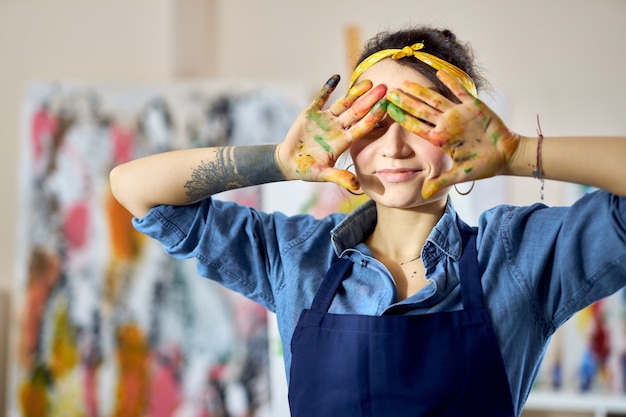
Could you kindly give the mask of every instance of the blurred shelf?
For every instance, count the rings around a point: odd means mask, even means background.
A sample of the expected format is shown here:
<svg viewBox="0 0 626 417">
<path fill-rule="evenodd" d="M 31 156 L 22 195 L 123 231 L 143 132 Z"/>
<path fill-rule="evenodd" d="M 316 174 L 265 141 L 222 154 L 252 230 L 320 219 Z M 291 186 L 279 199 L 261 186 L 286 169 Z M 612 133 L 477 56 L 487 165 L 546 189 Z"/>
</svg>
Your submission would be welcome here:
<svg viewBox="0 0 626 417">
<path fill-rule="evenodd" d="M 622 416 L 626 417 L 626 396 L 597 394 L 591 393 L 568 393 L 546 392 L 537 391 L 531 393 L 523 410 L 536 411 L 571 412 L 580 413 L 592 413 L 595 417 Z"/>
</svg>

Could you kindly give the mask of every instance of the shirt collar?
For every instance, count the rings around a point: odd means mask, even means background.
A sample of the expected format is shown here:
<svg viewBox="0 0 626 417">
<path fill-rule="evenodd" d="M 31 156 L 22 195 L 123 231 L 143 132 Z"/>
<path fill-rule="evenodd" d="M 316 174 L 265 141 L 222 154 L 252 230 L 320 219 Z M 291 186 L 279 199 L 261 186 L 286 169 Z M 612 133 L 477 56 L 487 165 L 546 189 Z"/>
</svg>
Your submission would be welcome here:
<svg viewBox="0 0 626 417">
<path fill-rule="evenodd" d="M 335 253 L 339 256 L 348 250 L 363 242 L 373 232 L 377 219 L 376 205 L 372 200 L 368 200 L 347 215 L 331 232 L 331 237 Z M 459 260 L 462 252 L 462 242 L 456 221 L 457 215 L 450 198 L 448 198 L 444 213 L 431 232 L 424 247 L 424 261 L 427 262 L 428 258 L 432 258 L 437 249 L 455 260 Z"/>
</svg>

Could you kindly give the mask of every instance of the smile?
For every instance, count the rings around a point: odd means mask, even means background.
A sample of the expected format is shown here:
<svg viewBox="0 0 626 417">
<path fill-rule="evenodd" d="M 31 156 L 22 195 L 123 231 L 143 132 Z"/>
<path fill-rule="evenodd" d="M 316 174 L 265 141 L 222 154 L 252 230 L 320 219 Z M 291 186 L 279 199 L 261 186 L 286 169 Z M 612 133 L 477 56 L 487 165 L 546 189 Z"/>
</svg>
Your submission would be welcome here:
<svg viewBox="0 0 626 417">
<path fill-rule="evenodd" d="M 389 183 L 398 183 L 405 182 L 415 177 L 419 171 L 414 169 L 383 169 L 376 172 L 378 177 L 382 180 Z"/>
</svg>

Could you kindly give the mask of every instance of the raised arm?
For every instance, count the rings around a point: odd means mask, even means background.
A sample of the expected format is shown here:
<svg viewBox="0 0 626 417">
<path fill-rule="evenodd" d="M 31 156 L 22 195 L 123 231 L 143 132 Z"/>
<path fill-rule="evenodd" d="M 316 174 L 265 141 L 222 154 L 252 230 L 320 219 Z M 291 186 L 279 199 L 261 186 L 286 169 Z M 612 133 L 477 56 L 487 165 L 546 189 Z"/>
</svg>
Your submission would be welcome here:
<svg viewBox="0 0 626 417">
<path fill-rule="evenodd" d="M 427 198 L 443 187 L 463 182 L 499 175 L 536 176 L 540 173 L 543 178 L 592 186 L 600 188 L 620 196 L 626 196 L 626 181 L 621 180 L 626 173 L 626 137 L 544 137 L 540 144 L 538 137 L 526 137 L 511 132 L 498 116 L 480 100 L 471 96 L 458 81 L 442 70 L 436 75 L 455 93 L 461 103 L 453 103 L 436 92 L 414 83 L 405 82 L 401 89 L 390 90 L 387 95 L 390 104 L 388 110 L 391 117 L 412 132 L 440 147 L 450 155 L 453 161 L 453 167 L 438 178 L 425 183 L 422 193 Z"/>
<path fill-rule="evenodd" d="M 161 153 L 138 159 L 115 167 L 110 174 L 110 182 L 112 191 L 117 200 L 136 217 L 143 217 L 150 208 L 160 204 L 183 205 L 195 202 L 222 191 L 265 183 L 286 180 L 285 176 L 279 169 L 275 159 L 276 145 L 204 148 L 183 150 Z"/>
<path fill-rule="evenodd" d="M 334 165 L 338 157 L 354 142 L 369 132 L 386 113 L 386 102 L 382 100 L 387 90 L 383 85 L 373 88 L 369 80 L 359 83 L 325 110 L 322 109 L 339 82 L 339 76 L 335 75 L 329 79 L 308 108 L 304 110 L 296 120 L 281 144 L 248 146 L 204 148 L 174 151 L 144 157 L 115 167 L 110 174 L 111 189 L 117 200 L 136 217 L 143 217 L 152 207 L 162 204 L 181 205 L 193 203 L 223 191 L 255 185 L 286 180 L 331 181 L 348 188 L 357 189 L 359 185 L 355 176 L 348 171 L 335 169 Z"/>
<path fill-rule="evenodd" d="M 537 137 L 520 137 L 520 144 L 503 175 L 532 176 L 537 164 L 537 154 L 541 153 L 541 168 L 544 178 L 549 179 L 587 185 L 600 188 L 620 196 L 626 196 L 626 182 L 622 179 L 626 174 L 626 137 L 617 137 L 547 137 L 543 139 L 540 150 Z"/>
</svg>

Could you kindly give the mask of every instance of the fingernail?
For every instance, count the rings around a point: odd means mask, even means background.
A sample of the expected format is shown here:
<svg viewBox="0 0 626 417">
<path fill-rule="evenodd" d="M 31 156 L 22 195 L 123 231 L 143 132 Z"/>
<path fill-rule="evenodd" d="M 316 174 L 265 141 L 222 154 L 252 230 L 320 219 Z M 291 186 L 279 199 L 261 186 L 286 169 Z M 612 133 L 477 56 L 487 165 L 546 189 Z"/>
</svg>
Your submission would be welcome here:
<svg viewBox="0 0 626 417">
<path fill-rule="evenodd" d="M 336 87 L 340 81 L 340 75 L 336 74 L 335 73 L 326 83 L 326 85 L 330 87 Z"/>
</svg>

